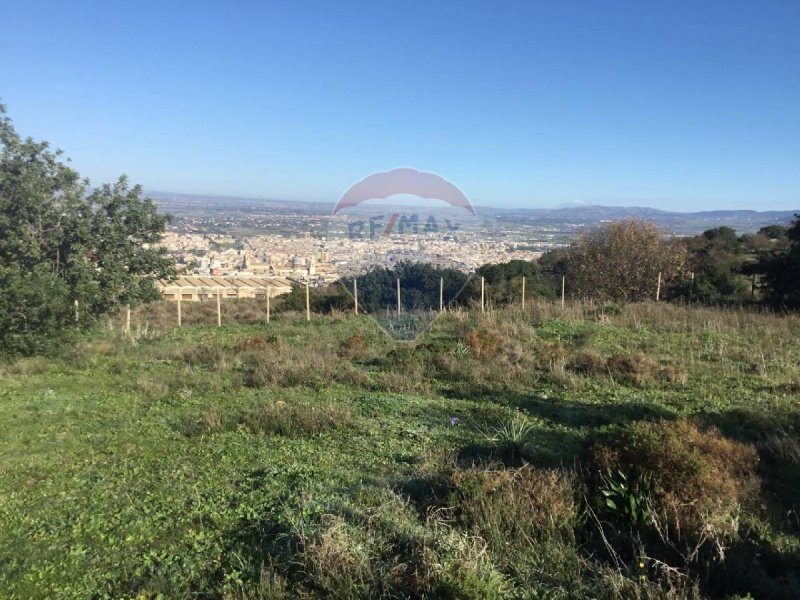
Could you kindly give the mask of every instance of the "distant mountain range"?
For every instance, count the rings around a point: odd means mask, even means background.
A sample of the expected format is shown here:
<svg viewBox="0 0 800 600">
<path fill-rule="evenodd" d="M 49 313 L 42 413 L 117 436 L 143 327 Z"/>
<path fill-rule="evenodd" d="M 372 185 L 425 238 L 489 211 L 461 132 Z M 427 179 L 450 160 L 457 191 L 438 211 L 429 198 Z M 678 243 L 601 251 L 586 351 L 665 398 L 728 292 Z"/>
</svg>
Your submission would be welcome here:
<svg viewBox="0 0 800 600">
<path fill-rule="evenodd" d="M 741 233 L 754 232 L 769 224 L 789 224 L 800 211 L 800 207 L 793 211 L 722 210 L 690 212 L 674 212 L 646 207 L 622 207 L 595 205 L 569 205 L 555 208 L 502 208 L 477 206 L 476 210 L 481 217 L 493 220 L 500 224 L 511 221 L 517 224 L 540 225 L 558 227 L 592 226 L 604 222 L 631 218 L 652 221 L 676 234 L 691 235 L 719 226 L 728 226 Z M 184 194 L 153 191 L 147 193 L 164 211 L 179 215 L 193 215 L 216 212 L 281 212 L 307 214 L 331 214 L 334 202 L 311 202 Z"/>
</svg>

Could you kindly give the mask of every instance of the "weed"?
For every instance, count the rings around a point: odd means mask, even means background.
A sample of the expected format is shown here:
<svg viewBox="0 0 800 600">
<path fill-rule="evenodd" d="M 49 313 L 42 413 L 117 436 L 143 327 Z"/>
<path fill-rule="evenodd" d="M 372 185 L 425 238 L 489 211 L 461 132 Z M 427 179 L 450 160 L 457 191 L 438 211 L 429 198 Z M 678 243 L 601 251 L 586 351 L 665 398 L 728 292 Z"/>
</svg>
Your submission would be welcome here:
<svg viewBox="0 0 800 600">
<path fill-rule="evenodd" d="M 527 451 L 528 445 L 532 442 L 535 425 L 525 414 L 517 409 L 512 417 L 498 425 L 489 428 L 484 434 L 485 439 L 496 446 L 501 452 L 504 459 L 512 463 L 519 459 L 530 456 Z"/>
</svg>

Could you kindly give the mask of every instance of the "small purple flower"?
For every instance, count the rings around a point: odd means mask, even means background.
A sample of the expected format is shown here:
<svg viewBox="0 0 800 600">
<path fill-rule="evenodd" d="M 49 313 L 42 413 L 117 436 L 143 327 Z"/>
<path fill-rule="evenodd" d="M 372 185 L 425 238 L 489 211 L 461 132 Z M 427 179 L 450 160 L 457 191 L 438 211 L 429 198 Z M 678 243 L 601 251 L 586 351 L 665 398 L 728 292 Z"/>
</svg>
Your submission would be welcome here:
<svg viewBox="0 0 800 600">
<path fill-rule="evenodd" d="M 451 416 L 450 418 L 450 422 L 451 426 L 455 426 L 459 424 L 459 418 L 456 416 Z"/>
</svg>

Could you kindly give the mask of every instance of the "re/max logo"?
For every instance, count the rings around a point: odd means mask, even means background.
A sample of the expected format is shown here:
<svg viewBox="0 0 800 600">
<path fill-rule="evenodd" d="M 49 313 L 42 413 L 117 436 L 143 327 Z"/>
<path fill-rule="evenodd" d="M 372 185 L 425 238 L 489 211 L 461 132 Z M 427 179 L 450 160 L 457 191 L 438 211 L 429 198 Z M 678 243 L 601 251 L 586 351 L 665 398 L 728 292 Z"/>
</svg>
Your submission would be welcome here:
<svg viewBox="0 0 800 600">
<path fill-rule="evenodd" d="M 395 213 L 390 215 L 387 223 L 383 222 L 385 215 L 376 215 L 365 220 L 354 221 L 348 224 L 348 238 L 353 239 L 374 239 L 380 236 L 387 236 L 393 233 L 404 234 L 431 234 L 436 234 L 441 232 L 454 233 L 460 228 L 461 224 L 453 222 L 446 218 L 438 220 L 434 215 L 429 215 L 421 226 L 419 214 L 403 215 Z"/>
</svg>

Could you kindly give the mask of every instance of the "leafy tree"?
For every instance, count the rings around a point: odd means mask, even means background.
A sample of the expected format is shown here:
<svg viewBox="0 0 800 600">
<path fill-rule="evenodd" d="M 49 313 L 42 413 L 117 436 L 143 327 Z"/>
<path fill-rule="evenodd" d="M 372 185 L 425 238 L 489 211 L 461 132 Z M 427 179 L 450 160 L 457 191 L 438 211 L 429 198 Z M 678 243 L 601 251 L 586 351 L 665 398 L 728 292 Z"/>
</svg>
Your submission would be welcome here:
<svg viewBox="0 0 800 600">
<path fill-rule="evenodd" d="M 493 305 L 505 305 L 520 301 L 522 292 L 522 278 L 525 277 L 526 289 L 526 297 L 531 298 L 538 296 L 552 297 L 556 289 L 551 279 L 542 273 L 539 267 L 535 262 L 520 260 L 513 260 L 505 263 L 487 264 L 477 268 L 476 276 L 472 278 L 460 296 L 460 303 L 479 302 L 480 298 L 480 277 L 483 277 L 487 288 L 487 296 Z"/>
<path fill-rule="evenodd" d="M 750 284 L 748 279 L 741 274 L 748 257 L 745 246 L 734 230 L 728 227 L 720 227 L 705 231 L 703 234 L 687 240 L 686 244 L 690 254 L 688 264 L 691 271 L 695 273 L 694 282 L 684 287 L 684 296 L 707 303 L 738 303 L 750 299 Z"/>
<path fill-rule="evenodd" d="M 779 250 L 763 257 L 759 263 L 764 277 L 763 287 L 766 301 L 774 306 L 790 308 L 800 308 L 800 214 L 798 214 L 790 228 L 786 232 L 788 247 L 784 250 Z"/>
<path fill-rule="evenodd" d="M 573 295 L 600 300 L 638 301 L 655 298 L 658 274 L 662 273 L 662 294 L 664 298 L 681 281 L 686 260 L 686 248 L 677 241 L 666 238 L 666 233 L 654 224 L 635 220 L 628 220 L 609 223 L 585 232 L 567 249 L 558 251 L 557 256 L 543 258 L 545 263 L 561 269 L 567 277 L 567 287 Z"/>
<path fill-rule="evenodd" d="M 140 186 L 130 187 L 125 176 L 115 183 L 94 189 L 61 159 L 61 151 L 51 151 L 47 143 L 21 138 L 5 114 L 5 107 L 0 105 L 0 290 L 0 352 L 7 354 L 31 354 L 53 349 L 78 328 L 89 326 L 97 317 L 126 305 L 132 306 L 157 298 L 156 279 L 174 276 L 173 262 L 162 249 L 156 247 L 169 218 L 159 215 L 152 201 L 143 198 Z"/>
<path fill-rule="evenodd" d="M 388 307 L 394 308 L 397 302 L 396 289 L 397 278 L 401 280 L 401 297 L 402 307 L 406 310 L 438 309 L 439 301 L 440 279 L 444 280 L 444 301 L 447 305 L 455 300 L 461 301 L 460 293 L 467 280 L 467 275 L 455 269 L 438 267 L 428 264 L 403 261 L 397 264 L 391 269 L 379 267 L 357 277 L 359 296 L 359 306 L 366 312 L 375 314 L 384 310 Z M 341 281 L 348 290 L 352 290 L 352 278 L 346 278 Z"/>
</svg>

